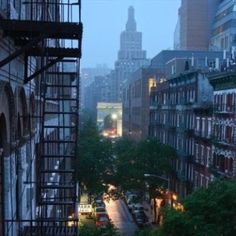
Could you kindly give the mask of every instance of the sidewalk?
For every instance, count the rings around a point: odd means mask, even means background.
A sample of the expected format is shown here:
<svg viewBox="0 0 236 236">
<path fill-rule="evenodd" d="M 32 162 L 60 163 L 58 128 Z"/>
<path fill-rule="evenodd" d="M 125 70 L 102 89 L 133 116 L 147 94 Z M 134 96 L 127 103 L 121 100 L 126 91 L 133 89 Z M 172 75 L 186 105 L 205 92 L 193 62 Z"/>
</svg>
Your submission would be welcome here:
<svg viewBox="0 0 236 236">
<path fill-rule="evenodd" d="M 150 203 L 147 201 L 143 201 L 143 203 L 142 203 L 144 207 L 145 211 L 146 216 L 147 214 L 148 220 L 148 225 L 149 225 L 153 228 L 154 228 L 158 227 L 157 223 L 155 221 L 155 217 L 154 212 L 152 208 Z"/>
</svg>

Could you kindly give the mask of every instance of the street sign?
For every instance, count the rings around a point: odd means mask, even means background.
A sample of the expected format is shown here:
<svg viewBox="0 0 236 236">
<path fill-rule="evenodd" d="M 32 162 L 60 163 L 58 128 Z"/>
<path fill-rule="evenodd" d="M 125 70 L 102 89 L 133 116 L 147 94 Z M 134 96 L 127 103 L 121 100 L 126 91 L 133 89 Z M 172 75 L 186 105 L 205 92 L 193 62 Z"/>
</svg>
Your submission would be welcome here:
<svg viewBox="0 0 236 236">
<path fill-rule="evenodd" d="M 92 205 L 90 204 L 80 204 L 79 207 L 79 213 L 92 213 Z"/>
</svg>

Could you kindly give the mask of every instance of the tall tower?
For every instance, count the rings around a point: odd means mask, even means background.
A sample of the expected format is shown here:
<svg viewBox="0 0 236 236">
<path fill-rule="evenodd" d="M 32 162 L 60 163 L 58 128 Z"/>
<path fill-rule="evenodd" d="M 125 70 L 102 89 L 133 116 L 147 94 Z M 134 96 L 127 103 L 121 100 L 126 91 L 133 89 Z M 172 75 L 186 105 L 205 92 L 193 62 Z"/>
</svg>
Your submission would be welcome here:
<svg viewBox="0 0 236 236">
<path fill-rule="evenodd" d="M 120 49 L 118 53 L 118 58 L 115 64 L 115 70 L 113 78 L 114 82 L 113 84 L 115 93 L 115 101 L 121 102 L 121 97 L 123 87 L 125 83 L 129 78 L 131 73 L 141 67 L 149 64 L 149 60 L 146 59 L 146 51 L 142 50 L 142 32 L 137 32 L 137 28 L 135 18 L 135 10 L 131 5 L 128 10 L 128 19 L 126 25 L 126 29 L 121 33 L 120 38 Z"/>
</svg>

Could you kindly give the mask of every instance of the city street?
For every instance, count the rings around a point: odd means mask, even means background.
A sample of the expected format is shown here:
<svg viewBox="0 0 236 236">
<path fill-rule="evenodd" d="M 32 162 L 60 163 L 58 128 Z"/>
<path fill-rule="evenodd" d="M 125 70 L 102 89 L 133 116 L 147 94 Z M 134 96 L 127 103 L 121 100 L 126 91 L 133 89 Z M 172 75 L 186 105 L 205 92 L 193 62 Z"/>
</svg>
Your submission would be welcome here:
<svg viewBox="0 0 236 236">
<path fill-rule="evenodd" d="M 135 230 L 136 232 L 137 227 L 127 207 L 123 201 L 121 200 L 115 200 L 117 201 L 110 200 L 109 202 L 105 201 L 107 211 L 109 216 L 114 224 L 116 228 L 118 228 L 122 236 L 130 236 L 134 235 Z"/>
</svg>

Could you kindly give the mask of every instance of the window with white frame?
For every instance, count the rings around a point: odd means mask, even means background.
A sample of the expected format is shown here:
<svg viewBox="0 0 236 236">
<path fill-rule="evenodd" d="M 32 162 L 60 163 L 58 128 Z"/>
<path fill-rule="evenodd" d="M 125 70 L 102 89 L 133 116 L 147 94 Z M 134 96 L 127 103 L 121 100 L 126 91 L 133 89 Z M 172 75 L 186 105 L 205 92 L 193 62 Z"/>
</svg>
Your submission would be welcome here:
<svg viewBox="0 0 236 236">
<path fill-rule="evenodd" d="M 210 147 L 207 147 L 207 154 L 206 163 L 206 167 L 209 167 L 211 156 L 211 151 Z"/>
<path fill-rule="evenodd" d="M 202 119 L 202 129 L 201 127 L 202 136 L 205 136 L 205 124 L 206 126 L 205 120 L 207 119 L 203 118 Z"/>
<path fill-rule="evenodd" d="M 212 126 L 212 119 L 210 118 L 208 118 L 208 131 L 207 136 L 210 137 L 211 135 L 212 129 L 211 124 Z"/>
<path fill-rule="evenodd" d="M 199 154 L 198 150 L 199 152 L 198 148 L 198 144 L 196 142 L 195 147 L 196 152 L 195 161 L 198 162 L 199 162 Z"/>
<path fill-rule="evenodd" d="M 200 160 L 202 165 L 204 165 L 204 145 L 201 145 L 201 149 Z"/>
<path fill-rule="evenodd" d="M 196 117 L 196 129 L 199 133 L 200 129 L 200 117 Z"/>
</svg>

